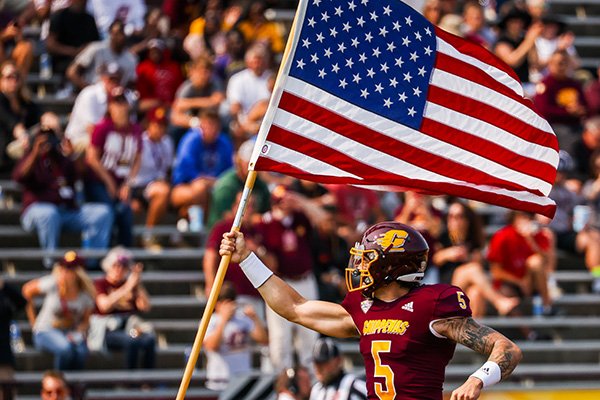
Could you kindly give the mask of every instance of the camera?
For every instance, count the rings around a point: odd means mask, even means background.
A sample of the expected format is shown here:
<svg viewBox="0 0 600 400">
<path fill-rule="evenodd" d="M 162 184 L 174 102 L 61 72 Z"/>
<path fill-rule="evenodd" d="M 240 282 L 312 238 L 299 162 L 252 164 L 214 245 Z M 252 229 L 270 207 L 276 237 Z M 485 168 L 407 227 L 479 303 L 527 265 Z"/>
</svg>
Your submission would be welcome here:
<svg viewBox="0 0 600 400">
<path fill-rule="evenodd" d="M 58 150 L 60 146 L 60 139 L 57 135 L 55 131 L 51 128 L 45 126 L 35 125 L 29 132 L 29 139 L 30 143 L 34 142 L 38 136 L 47 136 L 47 142 L 50 146 L 51 150 Z"/>
</svg>

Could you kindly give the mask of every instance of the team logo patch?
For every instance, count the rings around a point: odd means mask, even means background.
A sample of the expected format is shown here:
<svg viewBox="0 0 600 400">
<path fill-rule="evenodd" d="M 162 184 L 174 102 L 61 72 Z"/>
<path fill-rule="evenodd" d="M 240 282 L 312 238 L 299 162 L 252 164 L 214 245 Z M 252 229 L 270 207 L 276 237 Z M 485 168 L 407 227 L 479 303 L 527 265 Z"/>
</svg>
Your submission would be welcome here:
<svg viewBox="0 0 600 400">
<path fill-rule="evenodd" d="M 364 314 L 365 313 L 371 308 L 371 307 L 373 303 L 373 300 L 369 299 L 365 299 L 365 300 L 361 302 L 361 308 Z"/>
<path fill-rule="evenodd" d="M 412 312 L 414 311 L 413 307 L 413 303 L 412 301 L 408 303 L 407 303 L 401 307 L 402 309 L 407 311 Z"/>
<path fill-rule="evenodd" d="M 404 230 L 390 230 L 376 239 L 376 243 L 385 251 L 396 252 L 405 252 L 404 246 L 409 234 Z"/>
</svg>

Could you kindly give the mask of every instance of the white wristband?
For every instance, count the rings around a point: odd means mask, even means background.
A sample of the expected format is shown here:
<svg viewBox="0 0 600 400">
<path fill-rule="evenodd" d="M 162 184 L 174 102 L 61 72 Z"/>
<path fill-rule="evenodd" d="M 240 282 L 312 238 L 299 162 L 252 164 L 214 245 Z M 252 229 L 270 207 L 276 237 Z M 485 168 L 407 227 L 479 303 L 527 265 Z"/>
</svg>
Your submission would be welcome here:
<svg viewBox="0 0 600 400">
<path fill-rule="evenodd" d="M 242 270 L 248 279 L 252 284 L 256 288 L 260 287 L 273 273 L 270 269 L 268 269 L 260 259 L 252 252 L 248 257 L 239 264 Z"/>
<path fill-rule="evenodd" d="M 483 383 L 483 388 L 488 387 L 493 385 L 497 383 L 501 380 L 501 372 L 500 368 L 498 364 L 492 361 L 487 361 L 476 371 L 469 376 L 479 378 Z"/>
</svg>

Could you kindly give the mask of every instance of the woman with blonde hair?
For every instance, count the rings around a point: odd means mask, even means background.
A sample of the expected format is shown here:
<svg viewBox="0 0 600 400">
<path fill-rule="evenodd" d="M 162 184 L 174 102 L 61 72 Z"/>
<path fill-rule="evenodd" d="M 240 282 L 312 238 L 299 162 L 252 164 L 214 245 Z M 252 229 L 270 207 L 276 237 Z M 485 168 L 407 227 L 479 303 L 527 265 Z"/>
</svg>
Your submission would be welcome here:
<svg viewBox="0 0 600 400">
<path fill-rule="evenodd" d="M 28 318 L 33 330 L 33 340 L 35 347 L 54 354 L 54 368 L 58 370 L 74 370 L 83 369 L 88 350 L 86 343 L 86 337 L 89 325 L 89 318 L 94 310 L 96 291 L 84 268 L 84 261 L 73 251 L 69 251 L 55 264 L 51 274 L 27 282 L 23 287 L 23 295 L 28 301 L 26 309 Z M 33 299 L 41 294 L 45 296 L 41 309 L 36 315 Z"/>
</svg>

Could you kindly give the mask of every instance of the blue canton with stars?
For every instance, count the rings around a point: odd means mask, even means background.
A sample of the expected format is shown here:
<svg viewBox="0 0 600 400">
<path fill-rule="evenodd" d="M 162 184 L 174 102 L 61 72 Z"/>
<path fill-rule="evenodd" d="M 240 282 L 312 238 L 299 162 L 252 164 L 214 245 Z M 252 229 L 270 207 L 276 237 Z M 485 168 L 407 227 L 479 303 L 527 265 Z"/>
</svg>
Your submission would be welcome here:
<svg viewBox="0 0 600 400">
<path fill-rule="evenodd" d="M 308 0 L 309 2 L 289 75 L 311 84 L 357 106 L 418 130 L 421 124 L 428 86 L 436 54 L 435 34 L 433 25 L 411 7 L 397 0 Z"/>
</svg>

